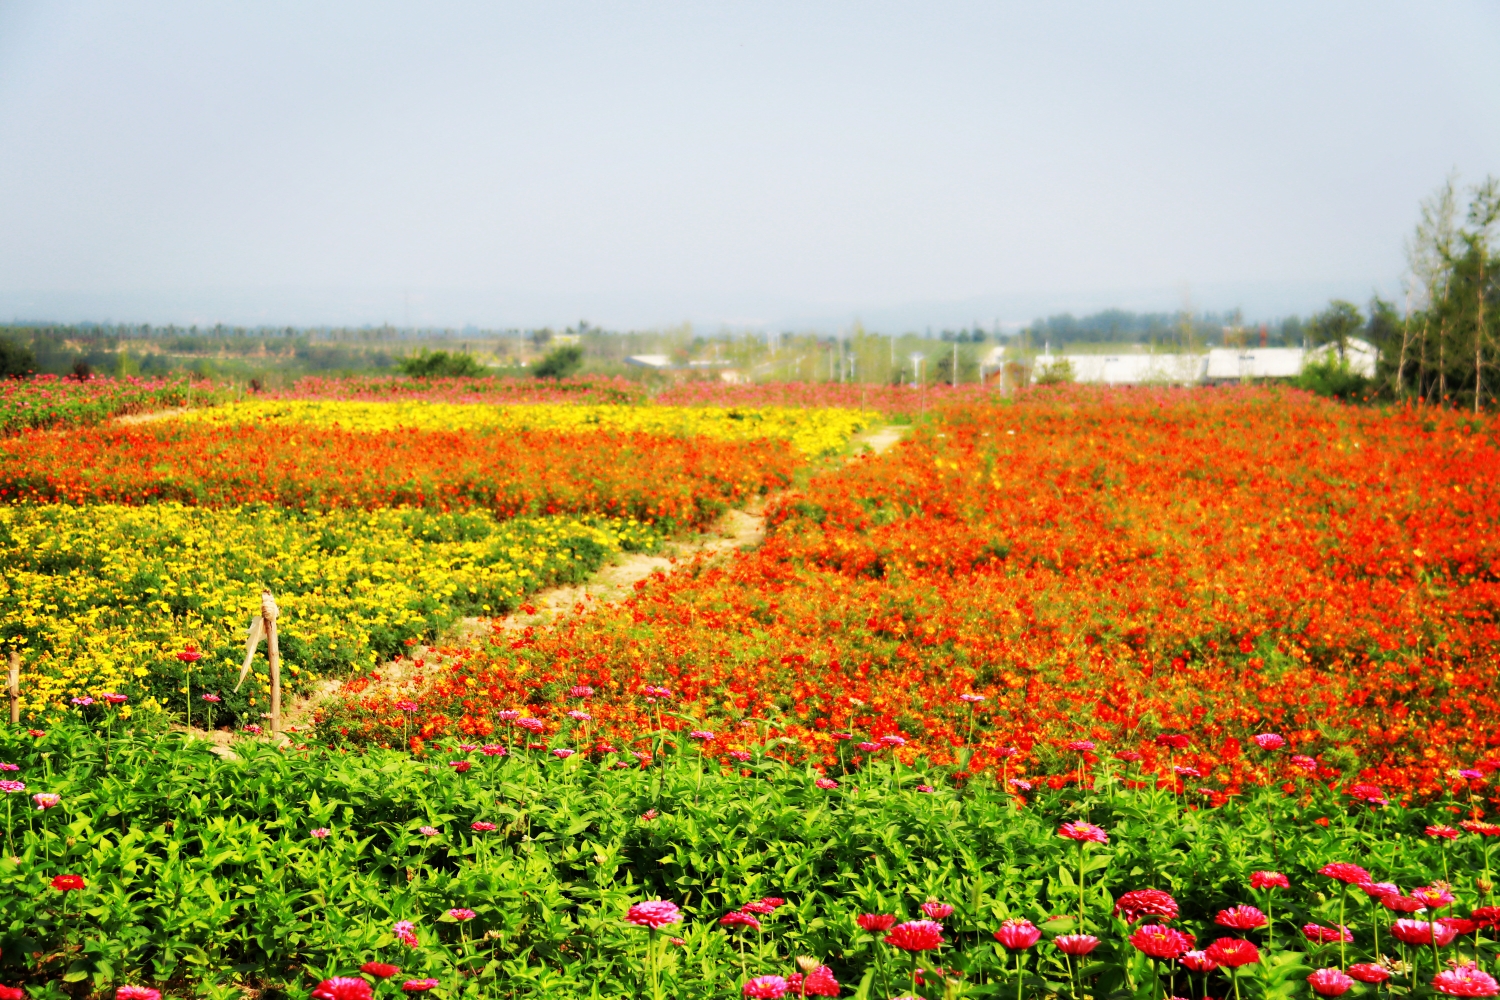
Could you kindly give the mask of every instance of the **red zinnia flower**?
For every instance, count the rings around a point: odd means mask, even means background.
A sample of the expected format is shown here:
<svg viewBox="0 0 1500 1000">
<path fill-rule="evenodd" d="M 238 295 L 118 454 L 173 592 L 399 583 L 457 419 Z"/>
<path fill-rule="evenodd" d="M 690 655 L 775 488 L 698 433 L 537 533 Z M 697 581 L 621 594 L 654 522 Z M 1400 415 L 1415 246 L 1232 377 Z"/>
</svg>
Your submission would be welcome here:
<svg viewBox="0 0 1500 1000">
<path fill-rule="evenodd" d="M 1128 924 L 1147 916 L 1152 916 L 1168 921 L 1177 918 L 1179 911 L 1178 905 L 1174 898 L 1164 891 L 1151 889 L 1129 891 L 1120 897 L 1114 909 L 1115 915 L 1121 916 Z"/>
<path fill-rule="evenodd" d="M 1235 968 L 1260 962 L 1260 955 L 1255 945 L 1247 940 L 1234 938 L 1219 938 L 1205 950 L 1206 956 L 1225 967 Z"/>
<path fill-rule="evenodd" d="M 1214 921 L 1219 925 L 1241 930 L 1248 930 L 1267 925 L 1267 919 L 1264 913 L 1254 906 L 1241 905 L 1219 911 Z"/>
<path fill-rule="evenodd" d="M 1392 911 L 1402 913 L 1414 913 L 1425 910 L 1426 906 L 1421 900 L 1408 896 L 1397 894 L 1386 894 L 1380 898 L 1381 904 Z"/>
<path fill-rule="evenodd" d="M 785 995 L 789 984 L 784 977 L 777 975 L 757 976 L 745 983 L 742 989 L 743 996 L 760 1000 L 777 1000 Z"/>
<path fill-rule="evenodd" d="M 1279 872 L 1263 871 L 1256 871 L 1251 873 L 1250 884 L 1252 889 L 1285 888 L 1290 888 L 1288 877 Z"/>
<path fill-rule="evenodd" d="M 1193 950 L 1185 953 L 1179 958 L 1179 962 L 1185 967 L 1194 972 L 1206 973 L 1218 968 L 1218 963 L 1207 956 L 1203 950 Z"/>
<path fill-rule="evenodd" d="M 342 976 L 328 979 L 321 982 L 311 995 L 316 1000 L 370 1000 L 372 993 L 371 985 L 363 978 Z"/>
<path fill-rule="evenodd" d="M 840 986 L 829 967 L 820 965 L 804 977 L 801 973 L 793 973 L 788 979 L 789 992 L 802 996 L 826 996 L 835 997 L 839 995 Z"/>
<path fill-rule="evenodd" d="M 922 904 L 921 909 L 925 915 L 934 920 L 941 920 L 952 914 L 954 910 L 954 906 L 944 903 L 931 900 Z"/>
<path fill-rule="evenodd" d="M 743 911 L 732 911 L 720 917 L 719 924 L 728 927 L 743 926 L 758 930 L 762 927 L 756 916 Z"/>
<path fill-rule="evenodd" d="M 1057 936 L 1052 942 L 1058 949 L 1066 954 L 1077 957 L 1089 954 L 1098 946 L 1099 940 L 1096 936 L 1085 934 L 1072 934 Z"/>
<path fill-rule="evenodd" d="M 1144 953 L 1156 959 L 1175 959 L 1192 948 L 1192 939 L 1178 930 L 1160 925 L 1143 925 L 1130 938 L 1131 944 Z"/>
<path fill-rule="evenodd" d="M 81 890 L 85 888 L 85 881 L 81 876 L 73 874 L 66 874 L 53 877 L 50 884 L 53 889 L 64 892 L 75 890 Z"/>
<path fill-rule="evenodd" d="M 1302 927 L 1303 935 L 1310 941 L 1321 943 L 1328 943 L 1349 942 L 1353 940 L 1352 934 L 1346 926 L 1328 927 L 1310 923 Z"/>
<path fill-rule="evenodd" d="M 1361 963 L 1349 966 L 1347 973 L 1356 980 L 1368 984 L 1378 984 L 1390 979 L 1391 973 L 1378 964 L 1368 963 Z"/>
<path fill-rule="evenodd" d="M 26 993 L 22 988 L 16 987 L 11 987 L 0 985 L 0 1000 L 26 1000 Z"/>
<path fill-rule="evenodd" d="M 628 911 L 625 919 L 632 924 L 658 929 L 671 924 L 679 923 L 682 919 L 682 914 L 676 904 L 660 900 L 652 900 L 632 905 Z"/>
<path fill-rule="evenodd" d="M 124 985 L 117 988 L 116 995 L 116 1000 L 160 1000 L 161 994 L 159 990 L 147 987 L 130 985 Z M 24 1000 L 24 991 L 17 989 L 11 997 L 7 997 L 4 990 L 0 987 L 0 1000 Z"/>
<path fill-rule="evenodd" d="M 1465 963 L 1453 968 L 1439 973 L 1434 977 L 1432 985 L 1436 991 L 1447 995 L 1465 997 L 1489 997 L 1500 993 L 1500 986 L 1492 976 L 1480 970 L 1472 964 Z"/>
<path fill-rule="evenodd" d="M 902 950 L 911 952 L 932 950 L 937 948 L 944 943 L 941 924 L 928 920 L 914 920 L 894 925 L 884 939 L 885 943 Z"/>
<path fill-rule="evenodd" d="M 1449 839 L 1455 839 L 1461 836 L 1461 831 L 1451 826 L 1445 825 L 1430 825 L 1425 828 L 1426 834 L 1431 837 Z"/>
<path fill-rule="evenodd" d="M 1104 828 L 1085 822 L 1070 822 L 1062 825 L 1058 832 L 1059 836 L 1081 842 L 1108 843 L 1108 836 Z"/>
<path fill-rule="evenodd" d="M 399 973 L 399 967 L 393 965 L 371 961 L 361 966 L 360 971 L 366 974 L 382 979 L 387 979 Z"/>
<path fill-rule="evenodd" d="M 1364 884 L 1372 881 L 1370 873 L 1362 867 L 1348 863 L 1329 863 L 1319 870 L 1319 874 L 1327 876 L 1348 884 Z"/>
<path fill-rule="evenodd" d="M 423 978 L 425 979 L 409 980 L 402 984 L 402 990 L 407 993 L 418 993 L 430 991 L 440 985 L 439 980 L 432 978 Z"/>
<path fill-rule="evenodd" d="M 894 915 L 888 914 L 861 914 L 856 919 L 860 927 L 868 933 L 873 933 L 887 931 L 892 927 L 895 921 Z"/>
</svg>

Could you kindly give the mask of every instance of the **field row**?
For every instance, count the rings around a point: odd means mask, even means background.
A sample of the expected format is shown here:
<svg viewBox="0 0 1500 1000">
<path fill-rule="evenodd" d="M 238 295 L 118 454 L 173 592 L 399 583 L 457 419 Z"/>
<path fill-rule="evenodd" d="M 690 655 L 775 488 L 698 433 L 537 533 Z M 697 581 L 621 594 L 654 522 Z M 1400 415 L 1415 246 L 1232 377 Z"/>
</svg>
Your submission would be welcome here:
<svg viewBox="0 0 1500 1000">
<path fill-rule="evenodd" d="M 102 692 L 129 694 L 126 716 L 136 707 L 207 719 L 206 692 L 222 696 L 215 708 L 219 723 L 256 722 L 268 705 L 263 648 L 252 676 L 238 693 L 233 691 L 244 655 L 246 625 L 259 608 L 261 587 L 271 588 L 281 608 L 280 644 L 290 692 L 306 691 L 317 678 L 371 668 L 401 651 L 407 641 L 441 632 L 463 616 L 499 616 L 518 606 L 525 595 L 552 584 L 581 582 L 618 551 L 655 548 L 659 532 L 633 521 L 536 517 L 499 521 L 486 512 L 440 513 L 416 509 L 303 513 L 266 507 L 209 509 L 165 503 L 145 506 L 0 505 L 0 557 L 8 568 L 0 587 L 0 635 L 23 654 L 23 709 L 33 722 L 55 715 L 77 698 L 94 698 L 99 707 L 70 711 L 103 712 Z M 191 644 L 203 657 L 187 665 L 176 656 Z"/>
</svg>

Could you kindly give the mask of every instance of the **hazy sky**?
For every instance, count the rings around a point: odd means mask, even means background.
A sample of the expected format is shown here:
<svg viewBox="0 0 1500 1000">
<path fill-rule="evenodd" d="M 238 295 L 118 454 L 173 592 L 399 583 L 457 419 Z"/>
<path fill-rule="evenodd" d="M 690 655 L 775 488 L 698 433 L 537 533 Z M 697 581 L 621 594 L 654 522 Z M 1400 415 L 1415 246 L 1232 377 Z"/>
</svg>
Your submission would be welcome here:
<svg viewBox="0 0 1500 1000">
<path fill-rule="evenodd" d="M 856 317 L 881 328 L 1029 319 L 1041 312 L 1099 307 L 1245 309 L 1253 318 L 1316 309 L 1331 295 L 1397 294 L 1416 203 L 1456 168 L 1467 183 L 1500 171 L 1500 4 L 1486 2 L 1225 4 L 782 3 L 270 3 L 0 3 L 0 318 L 262 323 L 565 324 L 581 318 L 616 326 L 849 324 Z"/>
</svg>

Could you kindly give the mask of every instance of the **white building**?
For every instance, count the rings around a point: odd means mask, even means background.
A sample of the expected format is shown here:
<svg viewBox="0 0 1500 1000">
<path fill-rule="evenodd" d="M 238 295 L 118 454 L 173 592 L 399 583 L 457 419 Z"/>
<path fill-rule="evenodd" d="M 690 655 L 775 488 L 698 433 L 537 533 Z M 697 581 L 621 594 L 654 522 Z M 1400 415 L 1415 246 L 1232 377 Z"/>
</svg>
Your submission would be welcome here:
<svg viewBox="0 0 1500 1000">
<path fill-rule="evenodd" d="M 1337 356 L 1337 345 L 1327 344 L 1305 351 L 1300 348 L 1217 349 L 1209 350 L 1206 377 L 1211 383 L 1255 379 L 1287 379 L 1297 377 L 1308 363 L 1323 363 Z M 1347 343 L 1344 357 L 1352 372 L 1368 378 L 1374 378 L 1379 351 L 1368 342 L 1352 337 Z"/>
<path fill-rule="evenodd" d="M 1072 379 L 1077 382 L 1116 385 L 1161 384 L 1190 384 L 1203 381 L 1208 358 L 1204 355 L 1180 354 L 1090 354 L 1040 355 L 1033 362 L 1033 378 L 1065 363 L 1071 370 Z"/>
</svg>

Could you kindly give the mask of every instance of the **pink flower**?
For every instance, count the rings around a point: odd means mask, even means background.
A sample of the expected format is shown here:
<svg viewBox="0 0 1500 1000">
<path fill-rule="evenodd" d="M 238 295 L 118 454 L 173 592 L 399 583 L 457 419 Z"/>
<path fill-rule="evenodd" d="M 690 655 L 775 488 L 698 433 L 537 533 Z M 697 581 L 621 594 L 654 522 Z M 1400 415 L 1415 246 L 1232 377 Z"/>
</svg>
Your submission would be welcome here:
<svg viewBox="0 0 1500 1000">
<path fill-rule="evenodd" d="M 953 913 L 954 909 L 953 905 L 930 900 L 921 905 L 922 912 L 928 917 L 934 920 L 941 920 L 947 917 Z"/>
<path fill-rule="evenodd" d="M 1411 891 L 1410 896 L 1422 902 L 1428 909 L 1437 909 L 1452 904 L 1455 897 L 1445 884 L 1436 884 L 1418 888 Z"/>
<path fill-rule="evenodd" d="M 1399 940 L 1408 945 L 1425 945 L 1433 943 L 1433 925 L 1426 921 L 1401 918 L 1395 921 L 1391 928 L 1391 934 Z"/>
<path fill-rule="evenodd" d="M 776 1000 L 785 996 L 788 988 L 788 982 L 784 977 L 777 975 L 766 975 L 756 977 L 746 982 L 742 989 L 743 996 L 750 998 L 768 998 Z"/>
<path fill-rule="evenodd" d="M 761 928 L 760 921 L 753 914 L 739 910 L 724 914 L 718 922 L 721 926 L 730 927 L 746 927 L 757 930 Z"/>
<path fill-rule="evenodd" d="M 879 737 L 878 741 L 881 746 L 887 748 L 894 748 L 904 746 L 906 741 L 903 737 L 893 734 L 889 734 Z"/>
<path fill-rule="evenodd" d="M 1180 963 L 1191 971 L 1201 973 L 1211 972 L 1218 967 L 1218 963 L 1207 956 L 1206 952 L 1202 950 L 1192 950 L 1181 955 L 1179 959 Z"/>
<path fill-rule="evenodd" d="M 923 784 L 919 784 L 914 789 L 919 793 L 931 793 L 935 791 L 933 786 Z"/>
<path fill-rule="evenodd" d="M 141 986 L 124 985 L 117 988 L 116 993 L 116 1000 L 160 1000 L 161 995 L 159 990 Z M 19 997 L 24 997 L 24 992 L 18 992 Z"/>
<path fill-rule="evenodd" d="M 985 696 L 970 693 L 966 693 L 958 696 L 961 701 L 971 704 L 977 704 L 986 700 Z"/>
<path fill-rule="evenodd" d="M 1500 986 L 1493 977 L 1469 963 L 1465 963 L 1439 973 L 1434 978 L 1432 984 L 1434 990 L 1447 995 L 1465 997 L 1489 997 L 1500 993 Z"/>
<path fill-rule="evenodd" d="M 468 744 L 459 744 L 456 748 L 458 752 L 469 753 L 478 748 L 476 745 Z"/>
<path fill-rule="evenodd" d="M 1065 838 L 1081 842 L 1108 843 L 1108 837 L 1106 831 L 1101 827 L 1085 822 L 1067 822 L 1059 828 L 1058 835 Z"/>
<path fill-rule="evenodd" d="M 493 822 L 483 821 L 475 821 L 471 823 L 471 830 L 475 832 L 491 832 L 495 830 L 496 826 Z"/>
<path fill-rule="evenodd" d="M 496 744 L 488 744 L 481 747 L 481 752 L 486 756 L 492 757 L 499 756 L 505 756 L 509 753 L 504 746 Z"/>
<path fill-rule="evenodd" d="M 462 773 L 466 772 L 472 768 L 472 762 L 465 760 L 449 761 L 449 766 L 457 773 Z"/>
<path fill-rule="evenodd" d="M 16 772 L 20 769 L 18 765 L 5 762 L 0 762 L 0 772 Z"/>
<path fill-rule="evenodd" d="M 867 753 L 877 751 L 881 749 L 880 744 L 866 741 L 863 741 L 857 744 L 857 748 L 862 751 Z"/>
<path fill-rule="evenodd" d="M 1000 749 L 995 752 L 997 756 L 1006 759 L 1013 758 L 1020 755 L 1019 749 L 1013 746 L 1009 746 Z"/>
<path fill-rule="evenodd" d="M 1067 749 L 1071 751 L 1082 753 L 1092 751 L 1096 749 L 1096 745 L 1093 741 L 1085 740 L 1075 740 L 1067 743 Z"/>
<path fill-rule="evenodd" d="M 1028 949 L 1037 943 L 1042 931 L 1028 920 L 1022 919 L 1007 919 L 994 934 L 995 939 L 1009 950 L 1018 951 Z"/>
<path fill-rule="evenodd" d="M 1343 996 L 1353 985 L 1355 980 L 1338 969 L 1329 967 L 1316 970 L 1306 978 L 1315 993 L 1321 996 L 1330 997 Z"/>
<path fill-rule="evenodd" d="M 1169 921 L 1177 917 L 1179 910 L 1177 902 L 1168 893 L 1153 889 L 1144 889 L 1128 892 L 1120 897 L 1114 909 L 1115 915 L 1123 917 L 1129 924 L 1148 916 L 1153 916 L 1165 921 Z"/>
<path fill-rule="evenodd" d="M 681 922 L 683 915 L 675 903 L 659 900 L 650 900 L 630 906 L 625 919 L 630 923 L 655 929 Z"/>
<path fill-rule="evenodd" d="M 1282 748 L 1286 745 L 1285 739 L 1278 734 L 1272 733 L 1262 733 L 1252 737 L 1253 742 L 1261 749 L 1265 751 L 1270 751 Z"/>
<path fill-rule="evenodd" d="M 101 695 L 102 699 L 108 703 L 115 705 L 122 704 L 128 701 L 128 696 L 120 693 L 111 692 L 107 692 Z"/>
<path fill-rule="evenodd" d="M 497 713 L 497 719 L 502 722 L 509 724 L 516 722 L 521 716 L 521 712 L 511 709 L 509 710 L 503 710 Z"/>
<path fill-rule="evenodd" d="M 439 835 L 439 829 L 429 826 L 424 826 L 419 828 L 419 832 L 423 835 L 429 837 L 433 837 Z"/>
<path fill-rule="evenodd" d="M 1389 895 L 1400 895 L 1400 889 L 1393 883 L 1371 883 L 1358 886 L 1370 898 L 1378 901 Z"/>
<path fill-rule="evenodd" d="M 1238 968 L 1244 965 L 1257 963 L 1261 960 L 1258 950 L 1254 944 L 1246 940 L 1235 938 L 1219 938 L 1205 950 L 1205 955 L 1223 967 Z"/>
<path fill-rule="evenodd" d="M 1327 864 L 1319 870 L 1319 874 L 1330 877 L 1347 884 L 1365 884 L 1371 881 L 1370 873 L 1362 867 L 1348 863 L 1337 862 Z"/>
<path fill-rule="evenodd" d="M 457 921 L 462 922 L 474 919 L 478 914 L 471 909 L 465 908 L 452 908 L 447 911 L 447 916 Z"/>
<path fill-rule="evenodd" d="M 0 782 L 0 792 L 11 793 L 25 792 L 26 786 L 22 781 L 4 780 Z"/>
<path fill-rule="evenodd" d="M 1231 908 L 1219 911 L 1215 919 L 1216 924 L 1234 929 L 1247 930 L 1258 928 L 1266 925 L 1267 919 L 1264 913 L 1254 906 L 1240 905 Z"/>
<path fill-rule="evenodd" d="M 553 750 L 552 749 L 552 754 L 562 760 L 565 760 L 575 754 L 575 751 L 568 748 L 558 748 Z"/>
<path fill-rule="evenodd" d="M 42 811 L 53 808 L 60 804 L 61 799 L 60 795 L 53 793 L 37 793 L 31 796 L 37 810 Z"/>
<path fill-rule="evenodd" d="M 200 697 L 203 701 L 215 704 L 219 703 L 223 700 L 220 695 L 212 693 L 205 693 Z"/>
<path fill-rule="evenodd" d="M 365 979 L 357 977 L 334 977 L 321 982 L 311 995 L 316 1000 L 369 1000 L 372 996 L 372 988 Z"/>
<path fill-rule="evenodd" d="M 1251 873 L 1250 884 L 1252 889 L 1286 888 L 1290 888 L 1289 879 L 1283 874 L 1278 872 L 1264 871 L 1256 871 Z"/>
<path fill-rule="evenodd" d="M 1007 781 L 1008 786 L 1015 791 L 1020 792 L 1028 792 L 1032 790 L 1032 783 L 1026 780 L 1019 778 L 1012 778 Z"/>
<path fill-rule="evenodd" d="M 1346 972 L 1355 980 L 1368 984 L 1376 984 L 1383 983 L 1391 977 L 1391 973 L 1379 964 L 1367 963 L 1350 965 Z"/>
<path fill-rule="evenodd" d="M 418 711 L 418 706 L 415 702 L 408 700 L 401 700 L 396 703 L 397 710 L 406 713 L 414 713 Z"/>
<path fill-rule="evenodd" d="M 715 736 L 711 731 L 703 730 L 694 730 L 689 733 L 689 738 L 702 742 L 710 742 L 714 740 Z"/>
<path fill-rule="evenodd" d="M 1457 829 L 1451 826 L 1445 825 L 1430 825 L 1425 828 L 1426 834 L 1431 837 L 1447 839 L 1455 839 L 1461 836 L 1461 832 Z"/>
<path fill-rule="evenodd" d="M 439 980 L 432 978 L 409 980 L 402 984 L 402 990 L 407 993 L 418 993 L 430 991 L 440 985 Z"/>
<path fill-rule="evenodd" d="M 1353 938 L 1352 933 L 1346 926 L 1329 927 L 1310 923 L 1302 926 L 1303 935 L 1307 940 L 1317 943 L 1327 943 L 1352 942 Z"/>
<path fill-rule="evenodd" d="M 517 719 L 516 725 L 533 734 L 539 733 L 544 730 L 545 726 L 543 720 L 529 717 Z"/>
<path fill-rule="evenodd" d="M 588 699 L 594 697 L 595 693 L 594 688 L 588 685 L 579 684 L 574 686 L 569 689 L 568 694 L 570 697 L 580 699 Z"/>
<path fill-rule="evenodd" d="M 392 930 L 393 935 L 404 944 L 409 947 L 414 948 L 418 946 L 418 940 L 414 932 L 414 924 L 410 921 L 401 920 L 394 923 Z"/>
<path fill-rule="evenodd" d="M 817 788 L 825 790 L 833 789 L 838 787 L 838 781 L 824 777 L 820 777 L 813 782 Z"/>
<path fill-rule="evenodd" d="M 860 927 L 868 933 L 884 932 L 890 929 L 896 921 L 894 915 L 888 914 L 862 914 L 855 918 Z"/>
<path fill-rule="evenodd" d="M 914 920 L 894 925 L 884 939 L 885 943 L 902 950 L 910 952 L 934 950 L 944 943 L 941 924 L 928 920 Z"/>
<path fill-rule="evenodd" d="M 1090 953 L 1099 945 L 1099 940 L 1096 936 L 1085 934 L 1071 934 L 1067 935 L 1061 935 L 1053 939 L 1053 944 L 1061 951 L 1071 956 L 1080 957 Z"/>
<path fill-rule="evenodd" d="M 1193 941 L 1188 936 L 1177 930 L 1161 925 L 1143 925 L 1131 936 L 1130 941 L 1136 948 L 1149 956 L 1159 959 L 1174 959 L 1191 949 Z"/>
<path fill-rule="evenodd" d="M 567 713 L 568 717 L 578 722 L 587 722 L 592 720 L 592 715 L 582 710 L 571 710 Z"/>
<path fill-rule="evenodd" d="M 332 831 L 327 828 L 316 828 L 311 831 L 311 836 L 319 840 L 326 839 Z"/>
<path fill-rule="evenodd" d="M 769 915 L 773 913 L 777 907 L 766 900 L 762 899 L 746 903 L 740 909 L 746 912 L 763 915 Z"/>
<path fill-rule="evenodd" d="M 823 965 L 819 965 L 804 977 L 801 973 L 793 973 L 788 979 L 788 992 L 797 996 L 824 996 L 835 997 L 839 995 L 840 985 L 829 968 Z"/>
</svg>

